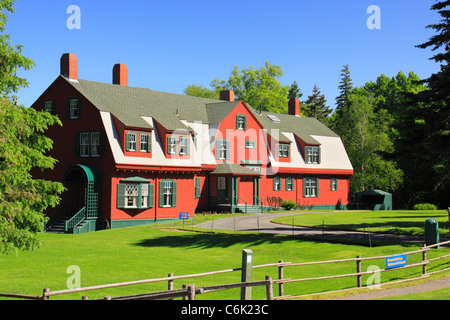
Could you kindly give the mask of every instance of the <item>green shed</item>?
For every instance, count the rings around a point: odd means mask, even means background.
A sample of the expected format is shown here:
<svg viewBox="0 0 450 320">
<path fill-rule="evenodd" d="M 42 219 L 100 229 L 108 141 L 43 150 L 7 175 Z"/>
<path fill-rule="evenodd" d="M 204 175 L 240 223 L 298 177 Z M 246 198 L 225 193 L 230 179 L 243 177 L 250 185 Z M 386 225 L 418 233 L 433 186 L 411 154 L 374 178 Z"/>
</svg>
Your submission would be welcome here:
<svg viewBox="0 0 450 320">
<path fill-rule="evenodd" d="M 357 206 L 358 209 L 367 209 L 376 211 L 377 210 L 392 210 L 393 205 L 392 200 L 392 194 L 381 190 L 367 190 L 355 194 Z"/>
</svg>

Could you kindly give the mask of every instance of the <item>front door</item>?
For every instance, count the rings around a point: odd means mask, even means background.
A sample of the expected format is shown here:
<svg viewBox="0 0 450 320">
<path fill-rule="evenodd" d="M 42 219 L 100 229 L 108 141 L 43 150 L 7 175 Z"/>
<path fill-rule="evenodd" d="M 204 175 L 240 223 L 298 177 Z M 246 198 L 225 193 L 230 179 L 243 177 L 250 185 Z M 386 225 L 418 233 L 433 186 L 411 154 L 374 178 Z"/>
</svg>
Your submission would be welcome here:
<svg viewBox="0 0 450 320">
<path fill-rule="evenodd" d="M 227 178 L 225 177 L 218 177 L 217 180 L 217 196 L 219 201 L 227 201 L 228 199 L 228 187 Z"/>
</svg>

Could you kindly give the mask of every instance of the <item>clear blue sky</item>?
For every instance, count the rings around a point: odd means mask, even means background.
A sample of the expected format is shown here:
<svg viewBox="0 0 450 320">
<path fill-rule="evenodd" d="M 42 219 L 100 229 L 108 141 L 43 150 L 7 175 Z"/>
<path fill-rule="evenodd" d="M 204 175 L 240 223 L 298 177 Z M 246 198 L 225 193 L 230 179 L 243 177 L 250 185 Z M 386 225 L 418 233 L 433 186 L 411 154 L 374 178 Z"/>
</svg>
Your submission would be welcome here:
<svg viewBox="0 0 450 320">
<path fill-rule="evenodd" d="M 391 77 L 402 71 L 406 74 L 411 70 L 424 79 L 440 67 L 429 59 L 433 52 L 414 47 L 428 40 L 435 32 L 424 27 L 438 22 L 440 16 L 429 8 L 436 0 L 283 0 L 273 1 L 165 0 L 126 1 L 110 0 L 44 0 L 38 1 L 18 0 L 15 14 L 10 17 L 7 29 L 13 44 L 24 44 L 24 55 L 34 60 L 36 65 L 32 70 L 19 73 L 30 81 L 30 86 L 19 91 L 19 103 L 29 107 L 59 75 L 59 59 L 64 52 L 71 52 L 77 54 L 79 67 L 78 78 L 111 83 L 113 65 L 118 62 L 127 64 L 129 72 L 129 85 L 180 94 L 188 84 L 208 85 L 215 78 L 227 80 L 234 66 L 239 65 L 241 69 L 262 66 L 266 61 L 282 67 L 284 75 L 279 81 L 286 86 L 297 80 L 305 99 L 316 83 L 325 95 L 329 105 L 333 107 L 338 94 L 339 74 L 344 64 L 349 65 L 354 85 L 361 86 L 382 74 Z M 66 22 L 71 15 L 66 12 L 69 5 L 78 5 L 81 11 L 81 29 L 68 30 Z M 371 5 L 377 5 L 381 10 L 381 29 L 368 30 L 366 23 L 370 16 L 366 9 Z"/>
</svg>

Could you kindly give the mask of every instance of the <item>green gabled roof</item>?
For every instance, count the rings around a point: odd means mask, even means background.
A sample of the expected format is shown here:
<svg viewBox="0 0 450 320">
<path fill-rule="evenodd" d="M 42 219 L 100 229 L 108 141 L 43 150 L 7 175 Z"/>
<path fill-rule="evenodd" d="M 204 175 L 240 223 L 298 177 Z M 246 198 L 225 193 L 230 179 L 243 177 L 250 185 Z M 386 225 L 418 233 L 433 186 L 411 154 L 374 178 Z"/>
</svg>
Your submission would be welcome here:
<svg viewBox="0 0 450 320">
<path fill-rule="evenodd" d="M 317 140 L 311 137 L 311 135 L 337 137 L 339 136 L 315 118 L 303 117 L 299 117 L 287 114 L 274 113 L 263 111 L 261 113 L 252 108 L 250 108 L 255 117 L 268 132 L 270 135 L 270 131 L 274 129 L 278 129 L 280 133 L 280 140 L 284 140 L 287 138 L 280 132 L 292 132 L 307 144 L 320 144 Z M 274 122 L 268 118 L 269 115 L 275 115 L 281 122 Z"/>
<path fill-rule="evenodd" d="M 71 81 L 62 76 L 60 76 L 83 95 L 101 111 L 110 112 L 128 127 L 145 128 L 152 129 L 151 125 L 141 117 L 151 117 L 168 130 L 186 130 L 192 132 L 192 129 L 184 125 L 180 120 L 191 122 L 201 122 L 205 124 L 218 124 L 242 101 L 234 101 L 230 102 L 212 99 L 194 97 L 182 94 L 176 94 L 156 91 L 145 88 L 130 87 L 85 80 Z M 308 144 L 320 144 L 311 135 L 338 137 L 333 131 L 314 118 L 300 117 L 284 114 L 257 111 L 247 104 L 254 116 L 269 133 L 273 129 L 279 129 L 279 141 L 291 141 L 281 132 L 292 132 Z M 274 115 L 280 119 L 279 124 L 268 119 L 268 115 Z"/>
<path fill-rule="evenodd" d="M 153 127 L 141 117 L 152 117 L 168 130 L 185 129 L 191 131 L 193 130 L 183 124 L 180 119 L 191 122 L 198 121 L 205 123 L 209 122 L 205 104 L 220 103 L 223 101 L 195 97 L 184 95 L 161 92 L 143 88 L 115 85 L 79 79 L 77 82 L 65 79 L 101 111 L 111 112 L 128 127 L 151 128 Z"/>
<path fill-rule="evenodd" d="M 218 164 L 215 169 L 209 174 L 214 175 L 256 175 L 260 175 L 259 173 L 253 170 L 234 163 L 228 162 L 224 162 L 219 164 Z"/>
</svg>

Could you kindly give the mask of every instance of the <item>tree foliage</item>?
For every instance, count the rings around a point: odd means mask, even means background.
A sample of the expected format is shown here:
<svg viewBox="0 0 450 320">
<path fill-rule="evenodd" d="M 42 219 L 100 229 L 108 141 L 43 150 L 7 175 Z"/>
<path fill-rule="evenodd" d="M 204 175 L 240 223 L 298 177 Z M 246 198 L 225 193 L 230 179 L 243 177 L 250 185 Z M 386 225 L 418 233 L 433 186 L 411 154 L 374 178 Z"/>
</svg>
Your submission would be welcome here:
<svg viewBox="0 0 450 320">
<path fill-rule="evenodd" d="M 282 67 L 270 64 L 270 62 L 266 62 L 265 65 L 258 68 L 250 67 L 242 70 L 236 65 L 232 71 L 228 81 L 215 79 L 210 83 L 211 89 L 206 89 L 202 86 L 194 85 L 189 86 L 184 90 L 185 94 L 202 97 L 212 97 L 217 99 L 222 90 L 233 90 L 235 94 L 235 99 L 244 101 L 256 109 L 260 108 L 265 111 L 281 113 L 287 113 L 289 87 L 281 85 L 278 79 L 283 75 Z"/>
<path fill-rule="evenodd" d="M 407 117 L 409 124 L 414 124 L 424 134 L 420 136 L 415 135 L 414 147 L 421 150 L 428 168 L 422 168 L 424 179 L 418 182 L 414 189 L 414 196 L 418 197 L 422 202 L 432 202 L 444 207 L 450 206 L 450 196 L 448 191 L 450 187 L 450 64 L 450 0 L 437 2 L 431 8 L 439 13 L 441 19 L 438 23 L 427 26 L 427 28 L 435 30 L 435 34 L 426 42 L 417 46 L 422 49 L 429 48 L 436 53 L 430 58 L 440 65 L 440 71 L 432 75 L 423 81 L 428 89 L 418 93 L 411 97 Z"/>
<path fill-rule="evenodd" d="M 20 68 L 29 69 L 33 64 L 32 60 L 21 56 L 22 46 L 14 46 L 9 43 L 9 35 L 1 34 L 0 39 L 0 177 L 0 253 L 8 253 L 21 249 L 32 249 L 39 243 L 35 235 L 42 230 L 44 219 L 43 211 L 50 206 L 56 206 L 60 200 L 58 194 L 64 190 L 62 184 L 41 179 L 34 179 L 31 174 L 32 168 L 38 168 L 42 170 L 53 167 L 56 161 L 44 154 L 52 147 L 52 141 L 42 134 L 49 126 L 57 123 L 61 124 L 57 117 L 12 103 L 12 94 L 22 87 L 27 86 L 28 82 L 24 79 L 17 76 L 17 72 Z M 0 0 L 0 31 L 4 33 L 7 20 L 7 12 L 14 13 L 14 0 Z"/>
<path fill-rule="evenodd" d="M 309 98 L 305 101 L 305 105 L 303 114 L 308 117 L 312 117 L 316 119 L 325 124 L 327 123 L 329 115 L 331 114 L 331 108 L 326 105 L 326 101 L 325 97 L 321 92 L 319 87 L 315 84 L 313 88 L 312 94 L 307 97 Z"/>
</svg>

